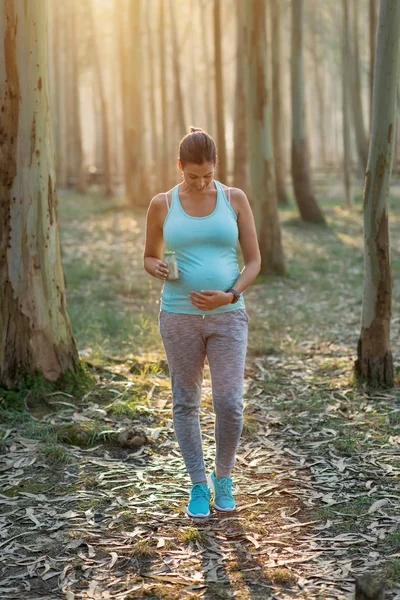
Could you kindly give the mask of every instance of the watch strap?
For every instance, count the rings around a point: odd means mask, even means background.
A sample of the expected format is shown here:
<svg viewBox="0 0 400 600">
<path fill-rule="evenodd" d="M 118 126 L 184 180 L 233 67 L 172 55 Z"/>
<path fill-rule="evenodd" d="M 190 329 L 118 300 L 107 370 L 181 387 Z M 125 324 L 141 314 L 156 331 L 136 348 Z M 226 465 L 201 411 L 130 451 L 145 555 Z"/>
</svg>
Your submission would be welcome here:
<svg viewBox="0 0 400 600">
<path fill-rule="evenodd" d="M 234 297 L 231 302 L 231 303 L 235 303 L 240 299 L 240 295 L 234 288 L 230 288 L 227 292 L 231 292 L 232 293 Z"/>
</svg>

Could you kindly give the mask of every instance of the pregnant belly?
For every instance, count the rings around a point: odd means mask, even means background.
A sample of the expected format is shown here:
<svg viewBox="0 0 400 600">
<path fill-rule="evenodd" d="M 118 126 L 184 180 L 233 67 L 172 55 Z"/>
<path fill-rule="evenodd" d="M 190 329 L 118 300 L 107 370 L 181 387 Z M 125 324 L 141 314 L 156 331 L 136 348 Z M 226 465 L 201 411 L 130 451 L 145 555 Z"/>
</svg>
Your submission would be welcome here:
<svg viewBox="0 0 400 600">
<path fill-rule="evenodd" d="M 179 280 L 170 282 L 166 281 L 165 285 L 172 294 L 187 295 L 193 291 L 210 290 L 218 290 L 225 291 L 231 287 L 238 277 L 240 273 L 236 265 L 229 268 L 225 265 L 219 268 L 215 265 L 211 267 L 199 267 L 195 269 L 191 269 L 189 273 L 182 266 Z"/>
</svg>

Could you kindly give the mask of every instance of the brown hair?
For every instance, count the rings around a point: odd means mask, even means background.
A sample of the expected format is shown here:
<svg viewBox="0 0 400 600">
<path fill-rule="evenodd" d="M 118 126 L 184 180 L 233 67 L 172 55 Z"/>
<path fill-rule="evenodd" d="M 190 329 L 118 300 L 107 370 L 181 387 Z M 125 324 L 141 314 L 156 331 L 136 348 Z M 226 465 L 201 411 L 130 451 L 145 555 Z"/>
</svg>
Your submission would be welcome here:
<svg viewBox="0 0 400 600">
<path fill-rule="evenodd" d="M 209 134 L 200 128 L 198 128 L 191 126 L 189 129 L 189 133 L 182 138 L 179 145 L 179 159 L 183 167 L 188 163 L 202 164 L 207 163 L 216 164 L 216 149 L 215 142 Z"/>
</svg>

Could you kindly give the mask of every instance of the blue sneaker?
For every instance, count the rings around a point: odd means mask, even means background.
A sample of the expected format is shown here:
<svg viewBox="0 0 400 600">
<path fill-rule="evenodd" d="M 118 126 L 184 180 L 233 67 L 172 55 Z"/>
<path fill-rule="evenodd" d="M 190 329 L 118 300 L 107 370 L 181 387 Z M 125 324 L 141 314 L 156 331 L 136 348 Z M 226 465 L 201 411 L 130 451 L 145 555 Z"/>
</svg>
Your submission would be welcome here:
<svg viewBox="0 0 400 600">
<path fill-rule="evenodd" d="M 214 506 L 217 510 L 226 511 L 231 511 L 235 509 L 235 501 L 232 494 L 232 484 L 233 486 L 232 478 L 228 477 L 224 478 L 217 478 L 215 475 L 215 471 L 213 470 L 207 479 L 209 487 L 213 490 L 214 494 Z"/>
<path fill-rule="evenodd" d="M 191 490 L 190 498 L 187 509 L 187 514 L 192 517 L 206 517 L 210 515 L 210 490 L 206 484 L 202 483 L 194 484 Z"/>
</svg>

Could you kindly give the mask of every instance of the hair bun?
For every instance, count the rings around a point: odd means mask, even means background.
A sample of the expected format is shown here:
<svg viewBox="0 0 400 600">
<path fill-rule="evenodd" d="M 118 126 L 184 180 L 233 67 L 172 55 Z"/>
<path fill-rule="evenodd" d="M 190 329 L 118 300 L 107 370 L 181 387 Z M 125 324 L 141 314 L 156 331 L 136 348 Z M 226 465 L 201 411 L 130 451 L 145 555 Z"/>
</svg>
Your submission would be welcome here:
<svg viewBox="0 0 400 600">
<path fill-rule="evenodd" d="M 195 126 L 190 126 L 189 131 L 189 133 L 200 132 L 203 130 L 201 128 L 193 127 Z"/>
</svg>

